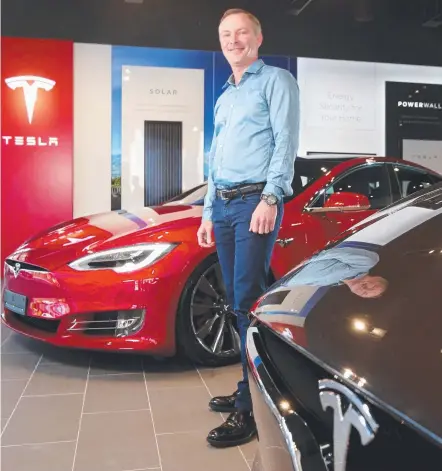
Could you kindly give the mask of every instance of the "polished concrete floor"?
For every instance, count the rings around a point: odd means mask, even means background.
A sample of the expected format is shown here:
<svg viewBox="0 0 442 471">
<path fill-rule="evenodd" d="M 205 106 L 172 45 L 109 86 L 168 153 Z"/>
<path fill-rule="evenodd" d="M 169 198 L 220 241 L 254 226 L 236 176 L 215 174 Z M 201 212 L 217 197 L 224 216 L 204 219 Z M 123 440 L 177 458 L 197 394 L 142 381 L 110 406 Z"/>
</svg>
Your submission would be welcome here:
<svg viewBox="0 0 442 471">
<path fill-rule="evenodd" d="M 24 338 L 1 326 L 1 367 L 1 471 L 143 471 L 147 470 L 168 471 L 245 471 L 250 470 L 256 447 L 256 442 L 237 448 L 218 450 L 211 448 L 205 441 L 207 432 L 222 422 L 222 415 L 208 410 L 207 403 L 212 395 L 231 393 L 241 372 L 238 366 L 216 369 L 200 369 L 174 361 L 155 361 L 149 358 L 60 350 Z"/>
</svg>

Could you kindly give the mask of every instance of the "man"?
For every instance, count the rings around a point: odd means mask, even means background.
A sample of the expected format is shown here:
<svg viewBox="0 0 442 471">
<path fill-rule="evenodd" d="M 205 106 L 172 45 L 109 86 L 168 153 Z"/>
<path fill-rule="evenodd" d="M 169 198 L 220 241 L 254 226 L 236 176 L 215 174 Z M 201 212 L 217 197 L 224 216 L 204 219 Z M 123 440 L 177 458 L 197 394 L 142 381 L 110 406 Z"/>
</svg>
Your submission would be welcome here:
<svg viewBox="0 0 442 471">
<path fill-rule="evenodd" d="M 292 194 L 291 184 L 294 174 L 294 162 L 298 146 L 299 122 L 299 92 L 296 80 L 288 71 L 265 65 L 258 57 L 258 50 L 263 40 L 260 23 L 256 17 L 244 10 L 234 9 L 226 11 L 219 24 L 219 35 L 222 51 L 232 69 L 232 74 L 226 83 L 224 92 L 215 105 L 215 130 L 209 158 L 208 188 L 204 207 L 203 220 L 197 234 L 200 247 L 213 247 L 215 240 L 228 300 L 237 317 L 240 336 L 243 377 L 236 392 L 230 396 L 213 398 L 209 405 L 213 411 L 231 412 L 226 422 L 209 433 L 208 440 L 211 445 L 218 447 L 234 446 L 248 442 L 256 436 L 256 426 L 253 418 L 247 371 L 245 344 L 249 322 L 248 313 L 253 303 L 266 289 L 271 256 L 283 215 L 283 197 Z"/>
</svg>

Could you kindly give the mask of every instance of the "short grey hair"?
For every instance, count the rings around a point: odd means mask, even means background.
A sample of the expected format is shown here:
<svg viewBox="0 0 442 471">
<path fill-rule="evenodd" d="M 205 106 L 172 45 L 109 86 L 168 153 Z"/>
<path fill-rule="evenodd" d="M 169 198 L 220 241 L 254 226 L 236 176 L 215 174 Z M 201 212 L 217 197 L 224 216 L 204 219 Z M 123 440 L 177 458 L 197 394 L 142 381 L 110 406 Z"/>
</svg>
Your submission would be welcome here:
<svg viewBox="0 0 442 471">
<path fill-rule="evenodd" d="M 262 30 L 261 24 L 257 17 L 248 11 L 243 9 L 237 8 L 233 8 L 235 9 L 230 9 L 225 12 L 222 17 L 220 21 L 220 24 L 228 17 L 232 15 L 239 14 L 243 14 L 245 15 L 251 20 L 254 25 L 256 33 L 259 34 L 263 31 Z"/>
</svg>

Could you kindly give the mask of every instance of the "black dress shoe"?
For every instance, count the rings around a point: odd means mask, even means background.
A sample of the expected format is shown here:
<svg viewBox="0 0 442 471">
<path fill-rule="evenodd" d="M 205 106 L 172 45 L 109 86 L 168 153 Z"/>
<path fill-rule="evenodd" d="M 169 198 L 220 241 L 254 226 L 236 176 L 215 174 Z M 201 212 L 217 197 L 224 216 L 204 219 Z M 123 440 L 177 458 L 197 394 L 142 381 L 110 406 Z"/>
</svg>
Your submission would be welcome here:
<svg viewBox="0 0 442 471">
<path fill-rule="evenodd" d="M 212 398 L 208 405 L 210 409 L 216 412 L 224 412 L 228 413 L 236 411 L 235 402 L 238 395 L 238 391 L 235 391 L 232 395 L 228 396 L 220 396 Z"/>
<path fill-rule="evenodd" d="M 242 412 L 238 411 L 229 415 L 226 421 L 220 427 L 216 428 L 209 433 L 207 440 L 212 447 L 223 448 L 242 445 L 251 441 L 256 436 L 257 432 L 255 421 L 251 412 Z"/>
</svg>

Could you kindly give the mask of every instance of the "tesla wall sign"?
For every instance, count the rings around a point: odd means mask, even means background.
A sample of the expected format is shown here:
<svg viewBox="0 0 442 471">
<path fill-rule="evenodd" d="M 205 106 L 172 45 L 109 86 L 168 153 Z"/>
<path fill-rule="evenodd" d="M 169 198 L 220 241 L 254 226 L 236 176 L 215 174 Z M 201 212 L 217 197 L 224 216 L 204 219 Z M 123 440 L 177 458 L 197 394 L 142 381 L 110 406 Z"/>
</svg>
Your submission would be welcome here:
<svg viewBox="0 0 442 471">
<path fill-rule="evenodd" d="M 52 90 L 56 83 L 55 81 L 50 79 L 33 75 L 25 75 L 6 78 L 5 82 L 8 87 L 13 90 L 21 90 L 22 92 L 28 120 L 29 124 L 32 124 L 35 109 L 38 99 L 39 90 L 48 92 Z M 58 146 L 58 137 L 26 136 L 12 136 L 2 135 L 2 140 L 5 145 L 26 146 L 37 146 L 41 147 L 48 146 Z"/>
<path fill-rule="evenodd" d="M 1 127 L 0 142 L 2 154 L 1 165 L 2 182 L 1 189 L 1 260 L 7 257 L 22 243 L 40 231 L 73 217 L 73 43 L 69 41 L 7 37 L 1 37 Z"/>
<path fill-rule="evenodd" d="M 52 137 L 47 138 L 39 136 L 2 136 L 2 140 L 5 145 L 26 146 L 37 146 L 41 147 L 48 146 L 58 146 L 58 138 Z"/>
</svg>

